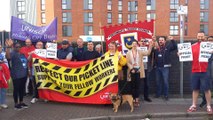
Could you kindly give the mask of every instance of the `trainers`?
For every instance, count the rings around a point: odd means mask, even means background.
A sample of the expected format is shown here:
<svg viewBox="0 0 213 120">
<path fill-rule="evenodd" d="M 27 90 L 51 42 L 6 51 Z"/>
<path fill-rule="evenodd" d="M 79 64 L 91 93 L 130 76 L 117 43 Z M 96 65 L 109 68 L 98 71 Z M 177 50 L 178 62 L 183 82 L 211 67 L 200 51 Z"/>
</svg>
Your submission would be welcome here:
<svg viewBox="0 0 213 120">
<path fill-rule="evenodd" d="M 207 106 L 207 114 L 212 115 L 213 113 L 211 106 Z"/>
<path fill-rule="evenodd" d="M 4 104 L 3 105 L 2 103 L 1 108 L 7 109 L 8 107 L 8 105 Z"/>
<path fill-rule="evenodd" d="M 165 101 L 168 101 L 169 100 L 168 96 L 166 96 L 164 97 Z"/>
<path fill-rule="evenodd" d="M 38 100 L 37 98 L 33 98 L 31 101 L 32 104 L 36 103 Z"/>
<path fill-rule="evenodd" d="M 19 105 L 23 108 L 28 108 L 28 105 L 24 104 L 26 103 L 22 103 Z"/>
<path fill-rule="evenodd" d="M 17 110 L 21 110 L 22 108 L 20 104 L 16 104 L 18 105 L 15 105 L 14 109 Z"/>
<path fill-rule="evenodd" d="M 188 110 L 186 111 L 190 113 L 191 112 L 195 112 L 196 110 L 196 106 L 192 106 L 194 105 L 190 106 Z"/>
</svg>

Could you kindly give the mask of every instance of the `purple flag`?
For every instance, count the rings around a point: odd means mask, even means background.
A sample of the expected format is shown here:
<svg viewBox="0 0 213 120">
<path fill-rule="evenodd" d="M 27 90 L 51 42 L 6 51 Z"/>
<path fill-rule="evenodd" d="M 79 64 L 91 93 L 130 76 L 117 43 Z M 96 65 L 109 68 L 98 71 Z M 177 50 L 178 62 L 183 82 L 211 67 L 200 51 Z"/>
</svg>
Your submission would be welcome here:
<svg viewBox="0 0 213 120">
<path fill-rule="evenodd" d="M 57 18 L 54 19 L 48 26 L 44 26 L 40 27 L 32 25 L 23 20 L 16 17 L 12 16 L 11 25 L 11 37 L 12 39 L 16 39 L 24 41 L 28 38 L 32 40 L 32 42 L 41 41 L 45 42 L 46 41 L 56 40 L 57 38 Z"/>
</svg>

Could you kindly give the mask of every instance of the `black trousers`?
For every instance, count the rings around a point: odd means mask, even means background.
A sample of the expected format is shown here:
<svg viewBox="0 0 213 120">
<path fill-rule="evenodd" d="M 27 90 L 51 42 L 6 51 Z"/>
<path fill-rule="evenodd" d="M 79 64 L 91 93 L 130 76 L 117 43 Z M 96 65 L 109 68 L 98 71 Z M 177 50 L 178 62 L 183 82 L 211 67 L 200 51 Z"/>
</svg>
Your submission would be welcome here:
<svg viewBox="0 0 213 120">
<path fill-rule="evenodd" d="M 37 90 L 38 86 L 36 83 L 36 81 L 35 76 L 32 76 L 31 81 L 32 81 L 33 91 L 33 98 L 39 98 L 38 93 L 38 88 Z"/>
<path fill-rule="evenodd" d="M 132 74 L 131 72 L 131 78 L 132 92 L 133 99 L 139 98 L 140 90 L 140 84 L 141 86 L 140 82 L 141 84 L 140 73 L 134 73 Z"/>
<path fill-rule="evenodd" d="M 145 71 L 145 78 L 143 78 L 143 85 L 144 95 L 144 99 L 148 98 L 149 96 L 149 73 L 146 69 Z"/>
<path fill-rule="evenodd" d="M 17 104 L 23 102 L 23 97 L 25 92 L 25 88 L 27 77 L 25 77 L 23 78 L 15 79 L 11 80 L 13 81 L 13 88 L 14 86 L 13 92 L 13 96 L 15 104 Z"/>
</svg>

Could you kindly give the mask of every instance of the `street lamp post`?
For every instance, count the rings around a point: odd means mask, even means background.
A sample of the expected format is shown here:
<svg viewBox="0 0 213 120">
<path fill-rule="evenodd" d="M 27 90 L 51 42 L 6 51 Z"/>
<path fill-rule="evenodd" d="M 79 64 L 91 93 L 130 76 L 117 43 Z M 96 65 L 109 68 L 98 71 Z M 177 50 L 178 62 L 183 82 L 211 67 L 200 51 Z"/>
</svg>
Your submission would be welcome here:
<svg viewBox="0 0 213 120">
<path fill-rule="evenodd" d="M 187 13 L 187 6 L 180 5 L 177 10 L 177 14 L 181 15 L 180 16 L 180 43 L 183 43 L 184 41 L 184 15 L 188 14 Z M 182 98 L 183 96 L 183 62 L 180 62 L 180 94 Z"/>
</svg>

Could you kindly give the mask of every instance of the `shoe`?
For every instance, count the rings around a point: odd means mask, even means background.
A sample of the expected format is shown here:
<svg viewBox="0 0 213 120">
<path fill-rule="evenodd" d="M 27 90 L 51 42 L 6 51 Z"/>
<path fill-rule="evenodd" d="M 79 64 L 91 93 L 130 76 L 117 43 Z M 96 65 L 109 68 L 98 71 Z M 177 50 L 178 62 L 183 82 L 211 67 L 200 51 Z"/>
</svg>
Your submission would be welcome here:
<svg viewBox="0 0 213 120">
<path fill-rule="evenodd" d="M 211 106 L 207 106 L 207 113 L 208 115 L 212 115 L 213 113 Z"/>
<path fill-rule="evenodd" d="M 149 98 L 144 98 L 144 100 L 148 102 L 152 102 L 153 101 Z"/>
<path fill-rule="evenodd" d="M 31 101 L 32 104 L 36 103 L 38 100 L 37 98 L 33 98 Z"/>
<path fill-rule="evenodd" d="M 196 110 L 196 106 L 192 106 L 194 105 L 190 106 L 188 110 L 186 111 L 190 113 L 191 112 L 195 112 Z"/>
<path fill-rule="evenodd" d="M 4 104 L 3 105 L 2 103 L 1 108 L 7 109 L 8 107 L 8 105 Z"/>
<path fill-rule="evenodd" d="M 20 104 L 16 104 L 18 105 L 15 105 L 14 109 L 17 110 L 21 110 L 22 108 Z"/>
<path fill-rule="evenodd" d="M 202 101 L 200 105 L 198 106 L 202 108 L 206 105 L 206 102 Z"/>
<path fill-rule="evenodd" d="M 164 97 L 165 101 L 168 101 L 169 100 L 168 96 L 166 96 Z"/>
<path fill-rule="evenodd" d="M 49 101 L 47 99 L 43 99 L 45 100 L 43 101 L 47 103 Z"/>
<path fill-rule="evenodd" d="M 22 103 L 19 105 L 23 108 L 28 108 L 28 105 L 24 104 L 26 103 Z"/>
</svg>

